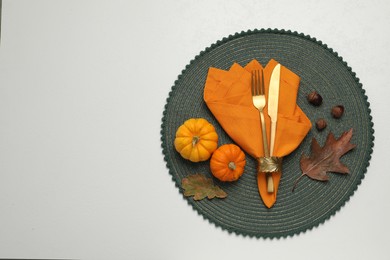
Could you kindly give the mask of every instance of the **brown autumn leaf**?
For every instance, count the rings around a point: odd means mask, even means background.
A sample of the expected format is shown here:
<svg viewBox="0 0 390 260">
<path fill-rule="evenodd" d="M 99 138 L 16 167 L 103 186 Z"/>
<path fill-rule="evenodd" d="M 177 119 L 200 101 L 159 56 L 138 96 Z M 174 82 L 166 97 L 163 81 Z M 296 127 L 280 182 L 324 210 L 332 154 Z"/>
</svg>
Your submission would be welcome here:
<svg viewBox="0 0 390 260">
<path fill-rule="evenodd" d="M 328 181 L 329 179 L 328 173 L 331 172 L 344 174 L 348 174 L 349 170 L 346 165 L 342 164 L 339 159 L 345 154 L 349 151 L 356 147 L 356 145 L 349 143 L 353 133 L 353 129 L 351 129 L 343 133 L 339 138 L 340 139 L 335 139 L 334 135 L 331 131 L 328 135 L 325 143 L 323 147 L 320 146 L 315 138 L 312 139 L 311 150 L 311 155 L 309 156 L 303 155 L 300 160 L 300 166 L 302 171 L 302 175 L 297 179 L 294 185 L 293 192 L 299 180 L 305 175 L 313 179 L 321 181 Z"/>
<path fill-rule="evenodd" d="M 211 178 L 207 178 L 204 174 L 194 174 L 182 179 L 182 187 L 184 190 L 184 196 L 194 196 L 193 200 L 201 200 L 205 198 L 211 199 L 215 197 L 220 198 L 225 198 L 227 195 L 223 190 L 214 184 Z"/>
</svg>

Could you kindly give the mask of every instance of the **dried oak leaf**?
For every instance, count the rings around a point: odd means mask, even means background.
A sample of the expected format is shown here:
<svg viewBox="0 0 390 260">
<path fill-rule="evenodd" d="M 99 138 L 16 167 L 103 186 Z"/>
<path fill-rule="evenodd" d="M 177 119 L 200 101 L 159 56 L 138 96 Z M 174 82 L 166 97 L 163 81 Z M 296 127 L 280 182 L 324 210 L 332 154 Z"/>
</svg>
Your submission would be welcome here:
<svg viewBox="0 0 390 260">
<path fill-rule="evenodd" d="M 302 175 L 297 179 L 294 185 L 293 190 L 294 190 L 298 182 L 302 177 L 306 175 L 311 178 L 316 180 L 323 181 L 328 181 L 329 177 L 327 173 L 330 172 L 345 174 L 349 174 L 349 169 L 343 164 L 338 160 L 346 153 L 356 147 L 356 145 L 349 143 L 353 133 L 353 129 L 351 129 L 343 133 L 339 138 L 340 139 L 335 139 L 334 135 L 330 132 L 327 137 L 326 141 L 323 147 L 320 146 L 315 138 L 312 139 L 311 150 L 312 152 L 310 156 L 303 155 L 300 160 L 300 166 L 302 171 Z"/>
<path fill-rule="evenodd" d="M 205 198 L 211 199 L 215 197 L 220 198 L 225 198 L 227 195 L 223 190 L 214 184 L 211 178 L 207 178 L 204 174 L 194 174 L 184 178 L 183 178 L 181 183 L 184 190 L 184 196 L 194 196 L 193 199 L 196 200 L 201 200 Z"/>
</svg>

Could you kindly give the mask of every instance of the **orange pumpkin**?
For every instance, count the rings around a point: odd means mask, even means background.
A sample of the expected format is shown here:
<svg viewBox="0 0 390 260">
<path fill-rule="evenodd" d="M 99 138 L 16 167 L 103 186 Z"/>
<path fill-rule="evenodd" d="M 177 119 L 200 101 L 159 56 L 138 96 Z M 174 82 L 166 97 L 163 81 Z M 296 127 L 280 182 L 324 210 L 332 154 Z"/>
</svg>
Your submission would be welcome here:
<svg viewBox="0 0 390 260">
<path fill-rule="evenodd" d="M 200 118 L 191 118 L 186 121 L 178 128 L 174 142 L 175 149 L 180 153 L 182 157 L 191 161 L 196 162 L 208 160 L 213 152 L 217 149 L 218 141 L 218 136 L 213 125 L 209 123 L 206 119 Z"/>
<path fill-rule="evenodd" d="M 237 145 L 233 144 L 226 144 L 219 147 L 213 154 L 210 161 L 210 168 L 213 175 L 217 178 L 222 181 L 234 181 L 241 177 L 244 171 L 244 168 L 246 164 L 245 154 Z"/>
</svg>

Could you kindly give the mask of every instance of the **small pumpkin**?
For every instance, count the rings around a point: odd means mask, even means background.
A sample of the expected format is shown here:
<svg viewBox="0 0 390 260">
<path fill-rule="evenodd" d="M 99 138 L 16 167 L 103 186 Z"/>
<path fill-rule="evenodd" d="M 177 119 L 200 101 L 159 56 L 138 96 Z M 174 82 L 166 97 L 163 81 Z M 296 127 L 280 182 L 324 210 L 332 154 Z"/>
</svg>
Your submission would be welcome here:
<svg viewBox="0 0 390 260">
<path fill-rule="evenodd" d="M 241 148 L 234 144 L 226 144 L 219 147 L 213 154 L 210 161 L 210 168 L 213 175 L 218 179 L 222 181 L 235 181 L 241 177 L 244 171 L 244 168 L 246 164 L 246 160 L 245 155 Z"/>
<path fill-rule="evenodd" d="M 191 118 L 186 121 L 177 129 L 176 136 L 174 142 L 175 149 L 180 153 L 182 157 L 191 161 L 196 162 L 208 160 L 213 152 L 217 149 L 218 143 L 218 135 L 213 125 L 203 118 Z"/>
</svg>

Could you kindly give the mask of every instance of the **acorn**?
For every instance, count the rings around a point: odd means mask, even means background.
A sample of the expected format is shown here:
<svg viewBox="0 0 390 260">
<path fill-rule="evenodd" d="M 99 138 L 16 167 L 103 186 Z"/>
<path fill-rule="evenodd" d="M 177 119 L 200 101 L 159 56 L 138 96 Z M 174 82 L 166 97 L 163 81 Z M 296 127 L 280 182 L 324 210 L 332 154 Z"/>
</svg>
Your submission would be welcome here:
<svg viewBox="0 0 390 260">
<path fill-rule="evenodd" d="M 317 120 L 315 125 L 316 125 L 317 130 L 320 131 L 324 130 L 327 126 L 327 123 L 325 119 L 321 118 Z"/>
<path fill-rule="evenodd" d="M 334 106 L 331 110 L 331 114 L 334 118 L 338 119 L 339 118 L 343 115 L 344 111 L 344 106 L 340 105 L 336 105 L 338 106 Z"/>
<path fill-rule="evenodd" d="M 317 92 L 315 91 L 313 91 L 307 95 L 307 99 L 309 102 L 310 103 L 315 106 L 320 106 L 322 104 L 322 100 L 323 100 L 321 95 Z"/>
</svg>

